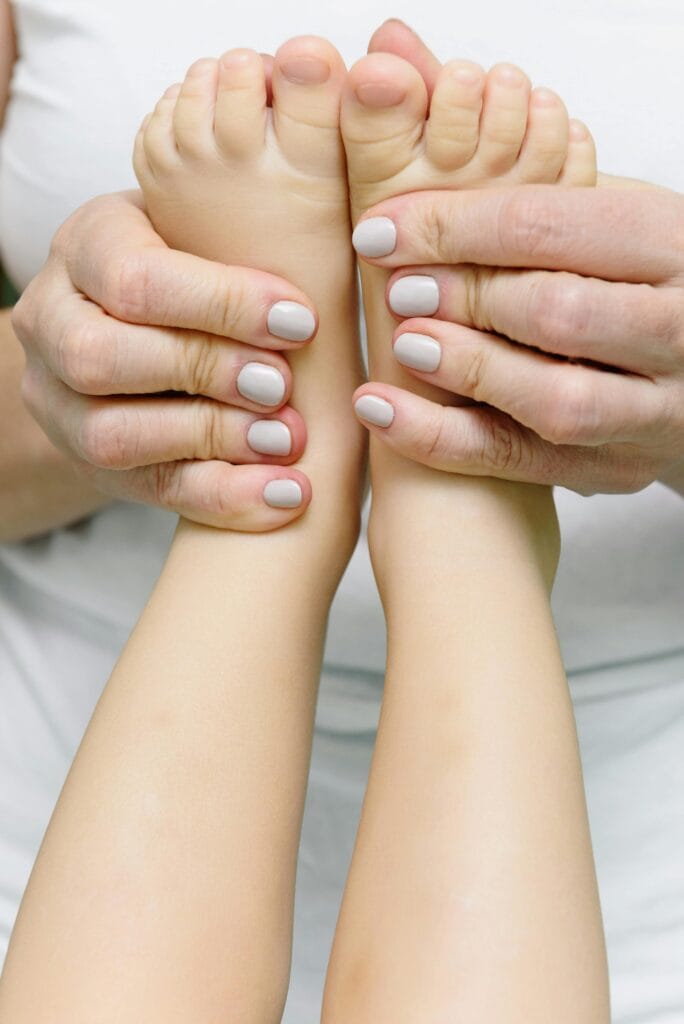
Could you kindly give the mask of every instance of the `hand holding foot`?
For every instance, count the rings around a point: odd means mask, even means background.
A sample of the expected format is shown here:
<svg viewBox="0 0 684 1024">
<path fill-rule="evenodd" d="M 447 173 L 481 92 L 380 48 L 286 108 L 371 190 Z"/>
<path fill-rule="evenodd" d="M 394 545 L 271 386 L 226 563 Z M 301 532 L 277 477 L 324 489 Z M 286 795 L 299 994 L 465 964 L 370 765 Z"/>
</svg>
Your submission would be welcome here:
<svg viewBox="0 0 684 1024">
<path fill-rule="evenodd" d="M 205 258 L 258 267 L 272 274 L 285 274 L 314 299 L 320 319 L 315 342 L 289 357 L 294 379 L 288 419 L 279 411 L 279 436 L 289 430 L 293 444 L 284 459 L 298 463 L 289 473 L 297 481 L 306 473 L 317 497 L 306 518 L 339 525 L 346 536 L 344 550 L 356 537 L 363 439 L 350 407 L 351 396 L 361 377 L 356 324 L 356 290 L 343 150 L 339 132 L 340 94 L 347 71 L 332 45 L 311 36 L 288 41 L 275 56 L 271 74 L 272 103 L 269 107 L 263 58 L 251 50 L 233 50 L 217 60 L 200 60 L 191 67 L 183 84 L 168 90 L 142 128 L 136 146 L 135 165 L 152 222 L 168 243 Z M 247 463 L 245 448 L 227 453 L 242 464 L 233 471 L 250 480 L 257 469 Z M 264 437 L 278 439 L 264 425 Z"/>
<path fill-rule="evenodd" d="M 96 198 L 76 212 L 60 229 L 44 269 L 28 287 L 14 310 L 14 328 L 27 353 L 24 399 L 51 440 L 99 490 L 116 498 L 156 504 L 208 525 L 256 530 L 270 529 L 303 512 L 311 491 L 304 475 L 284 468 L 304 448 L 306 427 L 291 407 L 292 371 L 281 352 L 302 347 L 317 331 L 315 307 L 303 291 L 281 277 L 243 266 L 219 264 L 169 248 L 150 224 L 135 193 Z M 271 469 L 250 449 L 249 427 L 281 409 L 292 437 L 292 452 Z M 281 479 L 297 481 L 299 507 L 277 511 L 265 502 L 264 487 Z M 229 455 L 262 464 L 245 468 L 228 465 Z M 275 497 L 287 498 L 286 485 L 274 484 Z M 263 428 L 256 427 L 256 440 L 265 438 Z"/>
<path fill-rule="evenodd" d="M 503 189 L 496 194 L 449 191 L 399 197 L 366 212 L 358 235 L 363 255 L 376 265 L 396 270 L 388 281 L 387 304 L 394 317 L 394 353 L 415 383 L 375 390 L 391 428 L 375 432 L 377 437 L 408 458 L 449 471 L 563 485 L 581 493 L 637 491 L 658 479 L 684 494 L 683 350 L 684 326 L 681 282 L 684 271 L 676 236 L 684 212 L 680 195 L 641 182 L 598 175 L 599 190 Z M 385 23 L 373 36 L 368 50 L 406 58 L 421 76 L 428 95 L 436 91 L 442 72 L 440 63 L 409 27 L 395 20 Z M 581 122 L 571 121 L 561 185 L 593 184 L 592 139 Z M 486 408 L 453 408 L 454 393 L 486 404 Z M 415 380 L 444 389 L 430 394 L 416 391 Z M 431 303 L 419 305 L 416 283 Z M 552 177 L 524 180 L 552 182 Z"/>
</svg>

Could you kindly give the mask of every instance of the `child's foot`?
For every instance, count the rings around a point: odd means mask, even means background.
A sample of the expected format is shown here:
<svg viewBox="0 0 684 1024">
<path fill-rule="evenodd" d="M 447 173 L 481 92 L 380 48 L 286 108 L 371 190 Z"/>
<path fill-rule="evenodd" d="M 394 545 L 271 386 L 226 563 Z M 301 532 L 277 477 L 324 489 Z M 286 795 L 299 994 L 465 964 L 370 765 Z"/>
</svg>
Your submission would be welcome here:
<svg viewBox="0 0 684 1024">
<path fill-rule="evenodd" d="M 487 74 L 477 65 L 464 61 L 452 61 L 441 69 L 429 106 L 426 87 L 420 74 L 410 63 L 392 54 L 372 53 L 358 61 L 349 74 L 342 105 L 341 124 L 347 156 L 353 223 L 373 204 L 399 194 L 419 190 L 461 187 L 466 188 L 557 182 L 567 185 L 592 185 L 596 183 L 595 151 L 591 136 L 579 122 L 569 122 L 565 107 L 559 97 L 547 89 L 531 89 L 527 76 L 513 65 L 497 65 Z M 384 309 L 384 295 L 372 294 L 385 286 L 386 272 L 364 267 L 364 295 L 374 324 L 369 324 L 371 373 L 403 386 L 419 386 L 415 379 L 403 374 L 392 358 L 388 341 L 394 324 L 389 316 L 375 316 Z"/>
<path fill-rule="evenodd" d="M 250 50 L 231 50 L 219 60 L 205 59 L 192 64 L 182 85 L 169 88 L 139 133 L 134 161 L 151 220 L 162 237 L 172 247 L 229 264 L 239 264 L 279 274 L 302 289 L 317 306 L 320 327 L 312 344 L 290 355 L 294 378 L 293 404 L 307 425 L 307 448 L 299 465 L 312 481 L 315 499 L 306 519 L 344 492 L 351 496 L 357 487 L 362 443 L 351 409 L 351 396 L 360 379 L 356 325 L 354 261 L 350 243 L 348 195 L 343 148 L 339 132 L 340 95 L 347 70 L 333 46 L 315 37 L 302 37 L 287 42 L 276 54 L 272 71 L 272 105 L 268 101 L 264 61 Z"/>
<path fill-rule="evenodd" d="M 353 224 L 374 204 L 398 194 L 419 190 L 461 187 L 466 188 L 557 182 L 568 185 L 593 185 L 597 179 L 593 140 L 582 124 L 569 122 L 563 102 L 547 89 L 532 90 L 525 74 L 511 65 L 499 65 L 486 74 L 476 65 L 462 61 L 451 62 L 440 71 L 429 106 L 426 87 L 420 74 L 411 64 L 393 54 L 375 53 L 362 58 L 350 71 L 343 97 L 341 123 L 347 157 Z M 473 514 L 486 514 L 492 489 L 506 502 L 524 502 L 522 521 L 532 522 L 535 491 L 540 501 L 534 531 L 543 544 L 551 578 L 557 555 L 557 535 L 550 497 L 545 489 L 440 473 L 407 461 L 371 439 L 371 467 L 375 498 L 371 524 L 371 547 L 380 584 L 390 566 L 394 576 L 408 540 L 401 522 L 430 524 L 422 550 L 425 559 L 433 548 L 447 558 L 450 543 L 459 544 L 450 532 L 452 501 L 472 502 Z M 415 378 L 403 369 L 392 354 L 391 341 L 396 324 L 386 307 L 385 294 L 389 271 L 363 264 L 361 269 L 368 330 L 370 378 L 408 389 L 442 404 L 454 403 L 455 397 Z"/>
</svg>

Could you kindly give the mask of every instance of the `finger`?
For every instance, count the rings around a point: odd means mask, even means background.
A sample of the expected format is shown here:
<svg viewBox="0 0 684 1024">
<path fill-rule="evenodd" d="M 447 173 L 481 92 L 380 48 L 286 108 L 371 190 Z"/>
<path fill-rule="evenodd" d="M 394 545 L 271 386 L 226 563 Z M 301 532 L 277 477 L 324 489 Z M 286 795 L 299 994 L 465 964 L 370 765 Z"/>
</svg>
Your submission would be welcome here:
<svg viewBox="0 0 684 1024">
<path fill-rule="evenodd" d="M 553 445 L 500 411 L 479 407 L 444 407 L 410 392 L 374 381 L 364 385 L 355 392 L 353 399 L 358 417 L 377 439 L 404 457 L 442 471 L 550 485 L 562 485 L 583 494 L 602 493 L 627 493 L 639 490 L 651 482 L 653 469 L 642 459 L 616 446 L 590 448 Z M 365 405 L 359 401 L 369 397 L 375 401 Z"/>
<path fill-rule="evenodd" d="M 353 242 L 358 253 L 386 267 L 426 264 L 476 263 L 482 265 L 569 271 L 610 280 L 660 284 L 681 273 L 680 240 L 684 231 L 684 198 L 662 192 L 610 189 L 563 188 L 543 185 L 523 185 L 512 189 L 424 192 L 403 195 L 382 202 L 366 212 L 354 231 Z"/>
<path fill-rule="evenodd" d="M 184 459 L 222 459 L 230 462 L 286 465 L 300 458 L 306 444 L 306 428 L 300 415 L 290 407 L 284 407 L 275 414 L 261 416 L 201 398 L 91 398 L 76 393 L 51 376 L 41 367 L 32 363 L 27 368 L 23 384 L 24 401 L 55 445 L 68 454 L 98 468 L 122 470 Z"/>
<path fill-rule="evenodd" d="M 612 372 L 551 358 L 535 350 L 512 343 L 500 336 L 441 321 L 418 319 L 404 322 L 394 335 L 394 356 L 418 378 L 461 396 L 492 405 L 555 444 L 600 445 L 615 441 L 636 442 L 665 430 L 673 415 L 663 389 L 645 378 Z M 434 370 L 416 368 L 434 366 L 440 358 Z"/>
<path fill-rule="evenodd" d="M 89 472 L 90 478 L 99 489 L 116 497 L 154 505 L 170 510 L 196 522 L 215 527 L 248 532 L 263 532 L 279 528 L 300 517 L 306 510 L 312 498 L 311 484 L 304 474 L 292 468 L 282 469 L 266 466 L 232 466 L 219 461 L 165 463 L 121 472 L 100 469 Z"/>
<path fill-rule="evenodd" d="M 117 319 L 131 323 L 192 329 L 272 349 L 299 347 L 315 335 L 317 320 L 313 306 L 301 291 L 275 275 L 241 266 L 232 267 L 169 249 L 154 232 L 144 212 L 132 204 L 129 197 L 113 197 L 105 215 L 100 204 L 89 222 L 86 208 L 79 221 L 78 244 L 68 237 L 61 253 L 74 286 Z"/>
<path fill-rule="evenodd" d="M 429 95 L 431 96 L 441 69 L 441 63 L 429 49 L 416 32 L 399 19 L 391 18 L 386 21 L 373 33 L 368 46 L 368 53 L 382 52 L 395 54 L 412 64 L 423 78 Z"/>
<path fill-rule="evenodd" d="M 565 272 L 513 270 L 466 265 L 447 267 L 418 266 L 397 271 L 387 282 L 387 307 L 399 317 L 422 315 L 428 288 L 432 288 L 432 304 L 439 319 L 494 332 L 552 354 L 592 360 L 647 376 L 671 372 L 682 359 L 673 341 L 681 319 L 681 301 L 676 290 L 665 287 L 654 288 L 650 285 L 609 282 Z"/>
<path fill-rule="evenodd" d="M 89 395 L 150 394 L 170 390 L 205 396 L 227 404 L 249 409 L 277 408 L 288 401 L 292 387 L 292 374 L 287 360 L 279 354 L 197 331 L 131 325 L 112 318 L 96 305 L 78 294 L 63 300 L 56 309 L 49 337 L 45 337 L 40 348 L 43 359 L 58 377 L 74 390 Z"/>
</svg>

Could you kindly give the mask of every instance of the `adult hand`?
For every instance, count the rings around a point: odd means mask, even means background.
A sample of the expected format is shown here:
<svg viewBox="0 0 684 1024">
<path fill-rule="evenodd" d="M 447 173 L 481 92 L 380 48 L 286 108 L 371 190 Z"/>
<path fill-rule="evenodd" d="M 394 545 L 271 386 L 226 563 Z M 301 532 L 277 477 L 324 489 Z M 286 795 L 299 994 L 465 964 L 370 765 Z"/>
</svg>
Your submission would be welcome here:
<svg viewBox="0 0 684 1024">
<path fill-rule="evenodd" d="M 377 253 L 380 238 L 386 253 L 368 262 L 397 270 L 388 283 L 387 300 L 400 322 L 393 339 L 395 354 L 414 376 L 483 405 L 439 405 L 403 390 L 375 382 L 364 385 L 355 395 L 373 394 L 392 404 L 394 417 L 389 427 L 371 427 L 378 437 L 405 456 L 444 470 L 567 486 L 583 494 L 637 491 L 659 478 L 675 484 L 684 467 L 684 196 L 658 189 L 564 189 L 557 186 L 525 186 L 514 189 L 416 193 L 387 200 L 366 213 L 355 233 L 359 254 Z M 375 232 L 367 224 L 372 218 L 386 218 Z M 423 281 L 405 282 L 417 274 Z"/>
<path fill-rule="evenodd" d="M 28 357 L 23 387 L 26 404 L 52 441 L 103 491 L 115 497 L 155 504 L 207 524 L 251 530 L 271 529 L 299 515 L 310 501 L 310 483 L 303 473 L 287 467 L 303 452 L 307 432 L 299 414 L 286 405 L 293 383 L 287 360 L 278 351 L 298 348 L 316 333 L 316 317 L 308 298 L 284 280 L 256 270 L 221 265 L 169 249 L 153 229 L 135 192 L 97 198 L 78 210 L 57 233 L 47 263 L 16 305 L 12 323 Z M 263 421 L 277 419 L 282 425 L 263 426 Z"/>
</svg>

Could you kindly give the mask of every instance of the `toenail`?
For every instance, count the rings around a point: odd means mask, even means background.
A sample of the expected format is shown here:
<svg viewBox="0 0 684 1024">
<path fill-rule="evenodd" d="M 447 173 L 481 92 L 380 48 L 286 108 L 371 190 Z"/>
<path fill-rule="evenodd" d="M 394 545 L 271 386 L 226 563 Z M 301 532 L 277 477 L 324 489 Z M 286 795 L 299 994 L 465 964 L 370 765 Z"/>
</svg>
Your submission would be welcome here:
<svg viewBox="0 0 684 1024">
<path fill-rule="evenodd" d="M 434 277 L 427 275 L 408 275 L 397 280 L 390 289 L 388 299 L 389 308 L 396 314 L 403 317 L 424 316 L 430 316 L 438 311 L 440 300 L 438 282 Z"/>
<path fill-rule="evenodd" d="M 389 217 L 371 217 L 358 223 L 352 235 L 352 243 L 355 250 L 359 255 L 371 258 L 377 258 L 388 255 L 393 252 L 396 246 L 397 234 L 394 222 Z"/>
<path fill-rule="evenodd" d="M 526 81 L 526 77 L 520 69 L 512 65 L 501 65 L 496 70 L 496 77 L 499 82 L 509 86 L 519 86 L 524 85 Z"/>
<path fill-rule="evenodd" d="M 473 68 L 463 67 L 458 67 L 451 72 L 452 76 L 461 83 L 465 85 L 474 85 L 481 81 L 482 77 L 482 72 Z"/>
<path fill-rule="evenodd" d="M 393 348 L 394 354 L 400 364 L 422 372 L 433 372 L 438 369 L 441 361 L 441 346 L 436 340 L 425 335 L 407 332 L 400 335 L 396 338 Z"/>
<path fill-rule="evenodd" d="M 406 98 L 406 89 L 392 82 L 365 82 L 357 85 L 355 90 L 358 100 L 364 105 L 371 108 L 387 108 L 397 106 Z"/>
<path fill-rule="evenodd" d="M 221 63 L 225 68 L 232 69 L 247 66 L 251 61 L 254 55 L 252 51 L 248 50 L 236 50 L 228 52 L 221 57 Z"/>
<path fill-rule="evenodd" d="M 269 311 L 267 318 L 267 324 L 268 332 L 272 335 L 290 341 L 306 341 L 312 337 L 316 328 L 316 321 L 312 312 L 306 307 L 299 303 L 293 301 L 283 300 L 274 304 Z"/>
<path fill-rule="evenodd" d="M 302 56 L 291 58 L 278 64 L 285 78 L 289 81 L 296 84 L 311 85 L 322 84 L 329 79 L 331 72 L 330 66 L 326 61 L 314 56 Z"/>
<path fill-rule="evenodd" d="M 394 408 L 389 402 L 379 397 L 367 394 L 359 398 L 354 405 L 355 412 L 362 419 L 374 425 L 382 427 L 386 427 L 390 426 L 394 418 Z"/>
<path fill-rule="evenodd" d="M 215 62 L 212 58 L 204 58 L 193 63 L 186 73 L 186 77 L 199 77 L 205 75 L 214 70 Z"/>
<path fill-rule="evenodd" d="M 574 141 L 578 142 L 587 140 L 589 133 L 585 125 L 581 122 L 574 120 L 570 122 L 569 129 L 569 137 Z"/>
<path fill-rule="evenodd" d="M 277 508 L 295 508 L 302 504 L 302 491 L 300 486 L 296 481 L 287 479 L 270 480 L 266 485 L 263 492 L 264 501 L 270 506 Z"/>
<path fill-rule="evenodd" d="M 257 453 L 276 456 L 286 456 L 290 454 L 292 443 L 291 433 L 286 424 L 278 420 L 257 420 L 250 425 L 247 434 L 247 441 L 250 448 Z"/>
<path fill-rule="evenodd" d="M 535 105 L 541 107 L 549 107 L 558 106 L 559 102 L 558 98 L 554 92 L 548 89 L 539 87 L 533 90 L 531 98 Z"/>
<path fill-rule="evenodd" d="M 255 362 L 251 362 L 244 365 L 238 375 L 236 384 L 238 392 L 244 397 L 254 402 L 268 406 L 279 406 L 283 399 L 286 389 L 285 381 L 281 373 L 274 367 L 266 364 Z"/>
</svg>

